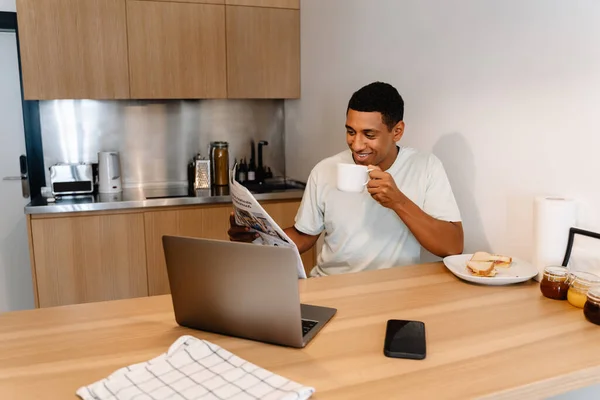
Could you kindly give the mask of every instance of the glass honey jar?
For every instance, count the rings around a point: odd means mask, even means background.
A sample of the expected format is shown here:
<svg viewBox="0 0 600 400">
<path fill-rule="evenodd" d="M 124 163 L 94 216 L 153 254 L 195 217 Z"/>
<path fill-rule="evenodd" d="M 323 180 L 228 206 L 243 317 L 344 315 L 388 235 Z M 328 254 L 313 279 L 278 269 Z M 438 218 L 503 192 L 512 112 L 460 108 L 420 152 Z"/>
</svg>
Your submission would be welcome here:
<svg viewBox="0 0 600 400">
<path fill-rule="evenodd" d="M 560 266 L 547 266 L 543 272 L 543 277 L 540 283 L 540 289 L 543 295 L 548 298 L 558 300 L 566 300 L 569 287 L 568 279 L 569 277 L 569 272 L 567 268 Z"/>
<path fill-rule="evenodd" d="M 567 300 L 572 305 L 579 308 L 583 308 L 587 300 L 587 294 L 589 289 L 593 286 L 600 285 L 600 277 L 592 273 L 580 271 L 575 271 L 569 275 L 567 282 L 569 283 L 569 287 L 567 295 Z"/>
<path fill-rule="evenodd" d="M 600 325 L 600 286 L 595 286 L 590 288 L 587 294 L 587 299 L 583 309 L 585 318 L 589 321 L 597 325 Z"/>
</svg>

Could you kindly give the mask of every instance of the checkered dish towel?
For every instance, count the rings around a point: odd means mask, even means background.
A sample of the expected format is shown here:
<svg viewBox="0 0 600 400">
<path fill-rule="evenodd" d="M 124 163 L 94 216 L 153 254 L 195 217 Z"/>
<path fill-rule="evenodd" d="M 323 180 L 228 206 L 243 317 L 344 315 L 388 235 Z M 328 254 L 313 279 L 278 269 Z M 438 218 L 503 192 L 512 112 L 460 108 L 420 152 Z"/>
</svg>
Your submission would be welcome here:
<svg viewBox="0 0 600 400">
<path fill-rule="evenodd" d="M 243 400 L 257 399 L 298 400 L 308 399 L 314 392 L 314 388 L 304 386 L 263 369 L 240 358 L 212 343 L 187 335 L 179 338 L 171 345 L 167 352 L 151 360 L 119 369 L 107 378 L 80 388 L 76 393 L 82 400 L 154 400 L 169 399 L 173 400 L 210 399 Z"/>
</svg>

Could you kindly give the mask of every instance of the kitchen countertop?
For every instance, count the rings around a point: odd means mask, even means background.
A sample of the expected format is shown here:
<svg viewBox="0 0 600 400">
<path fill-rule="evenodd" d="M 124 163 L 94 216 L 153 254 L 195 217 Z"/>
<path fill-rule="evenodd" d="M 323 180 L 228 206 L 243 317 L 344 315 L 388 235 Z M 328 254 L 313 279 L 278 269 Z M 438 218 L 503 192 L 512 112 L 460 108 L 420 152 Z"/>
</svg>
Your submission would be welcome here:
<svg viewBox="0 0 600 400">
<path fill-rule="evenodd" d="M 123 189 L 122 193 L 114 194 L 103 194 L 76 196 L 67 196 L 51 201 L 41 196 L 34 199 L 24 208 L 25 214 L 42 214 L 113 210 L 190 205 L 231 203 L 231 198 L 228 187 L 214 187 L 210 190 L 199 190 L 192 194 L 188 192 L 187 186 L 177 186 L 168 188 L 133 188 Z M 279 185 L 267 191 L 250 189 L 257 201 L 301 199 L 304 192 L 304 183 L 296 181 L 289 181 L 288 185 Z"/>
<path fill-rule="evenodd" d="M 434 263 L 303 280 L 299 281 L 301 302 L 338 308 L 338 312 L 304 349 L 294 349 L 180 327 L 174 319 L 170 295 L 147 297 L 5 313 L 0 316 L 0 399 L 76 399 L 75 392 L 79 387 L 93 383 L 122 367 L 153 358 L 164 352 L 181 335 L 190 335 L 210 341 L 255 364 L 303 384 L 316 387 L 315 399 L 465 399 L 469 398 L 508 399 L 541 399 L 600 382 L 600 327 L 585 320 L 582 310 L 573 307 L 566 301 L 551 300 L 543 297 L 536 282 L 505 286 L 487 286 L 465 283 L 454 276 L 440 263 Z M 388 359 L 382 352 L 387 319 L 410 319 L 424 321 L 426 328 L 427 356 L 425 360 Z"/>
</svg>

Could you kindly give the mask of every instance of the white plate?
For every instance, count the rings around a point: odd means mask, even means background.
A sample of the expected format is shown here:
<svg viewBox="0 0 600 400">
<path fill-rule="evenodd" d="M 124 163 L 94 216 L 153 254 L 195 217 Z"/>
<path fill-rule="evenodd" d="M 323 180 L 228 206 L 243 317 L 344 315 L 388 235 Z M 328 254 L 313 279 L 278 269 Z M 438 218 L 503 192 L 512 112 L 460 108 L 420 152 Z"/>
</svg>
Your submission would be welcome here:
<svg viewBox="0 0 600 400">
<path fill-rule="evenodd" d="M 444 264 L 453 274 L 462 279 L 470 282 L 488 285 L 507 285 L 527 281 L 538 274 L 537 269 L 531 264 L 525 261 L 514 258 L 510 268 L 496 268 L 497 274 L 493 277 L 481 277 L 472 275 L 469 271 L 466 266 L 467 261 L 471 259 L 472 254 L 463 254 L 459 255 L 449 256 L 443 259 Z"/>
</svg>

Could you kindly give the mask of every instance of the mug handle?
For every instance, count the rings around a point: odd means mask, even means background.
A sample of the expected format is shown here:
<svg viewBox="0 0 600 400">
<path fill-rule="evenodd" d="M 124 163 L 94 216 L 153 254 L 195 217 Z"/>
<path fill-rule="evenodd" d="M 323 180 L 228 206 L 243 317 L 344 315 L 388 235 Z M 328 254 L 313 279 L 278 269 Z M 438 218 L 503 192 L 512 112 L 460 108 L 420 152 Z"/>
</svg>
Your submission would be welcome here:
<svg viewBox="0 0 600 400">
<path fill-rule="evenodd" d="M 370 180 L 370 179 L 369 177 L 365 183 L 363 183 L 363 186 L 366 186 Z M 374 170 L 375 169 L 367 169 L 367 172 L 370 172 Z"/>
</svg>

